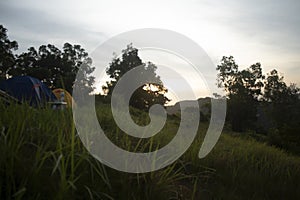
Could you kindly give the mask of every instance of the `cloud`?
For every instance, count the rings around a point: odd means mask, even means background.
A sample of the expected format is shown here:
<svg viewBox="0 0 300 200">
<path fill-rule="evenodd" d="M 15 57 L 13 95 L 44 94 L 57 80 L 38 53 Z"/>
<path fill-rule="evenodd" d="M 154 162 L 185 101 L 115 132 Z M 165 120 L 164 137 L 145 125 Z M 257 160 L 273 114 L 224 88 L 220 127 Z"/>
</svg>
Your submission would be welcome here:
<svg viewBox="0 0 300 200">
<path fill-rule="evenodd" d="M 86 28 L 81 24 L 68 21 L 63 19 L 62 15 L 51 15 L 46 12 L 42 12 L 42 10 L 31 8 L 28 5 L 23 7 L 18 4 L 10 4 L 6 2 L 0 2 L 0 17 L 4 26 L 8 29 L 9 37 L 13 40 L 17 40 L 19 44 L 20 50 L 18 51 L 23 51 L 32 46 L 37 47 L 43 44 L 51 43 L 60 47 L 62 46 L 64 42 L 78 43 L 91 50 L 97 46 L 101 42 L 107 38 L 106 34 L 102 32 L 92 31 Z"/>
<path fill-rule="evenodd" d="M 285 74 L 286 79 L 295 82 L 300 82 L 297 77 L 300 61 L 300 44 L 299 40 L 300 30 L 300 0 L 287 0 L 283 1 L 275 0 L 237 0 L 219 1 L 202 0 L 182 1 L 178 0 L 168 1 L 152 1 L 144 2 L 136 0 L 132 1 L 100 1 L 96 0 L 88 1 L 71 0 L 63 1 L 56 0 L 50 1 L 38 1 L 30 0 L 22 3 L 16 0 L 0 1 L 0 22 L 8 29 L 10 38 L 18 41 L 21 52 L 32 46 L 38 47 L 42 44 L 51 43 L 59 47 L 65 42 L 79 43 L 90 53 L 97 45 L 115 34 L 133 29 L 154 27 L 170 29 L 184 34 L 197 42 L 208 52 L 216 65 L 223 55 L 233 55 L 241 66 L 247 67 L 255 62 L 261 62 L 266 72 L 275 67 Z"/>
</svg>

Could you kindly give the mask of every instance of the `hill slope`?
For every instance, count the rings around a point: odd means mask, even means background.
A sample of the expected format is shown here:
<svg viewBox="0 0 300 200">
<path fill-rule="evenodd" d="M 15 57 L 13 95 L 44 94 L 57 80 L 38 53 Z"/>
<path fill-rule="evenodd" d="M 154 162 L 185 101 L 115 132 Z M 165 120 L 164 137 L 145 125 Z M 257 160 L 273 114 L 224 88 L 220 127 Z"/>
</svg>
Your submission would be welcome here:
<svg viewBox="0 0 300 200">
<path fill-rule="evenodd" d="M 80 140 L 76 135 L 76 131 L 72 121 L 72 114 L 67 109 L 63 112 L 50 110 L 36 110 L 24 105 L 15 105 L 7 106 L 0 104 L 0 195 L 0 199 L 37 199 L 42 197 L 49 199 L 300 199 L 300 158 L 286 153 L 280 150 L 257 141 L 224 131 L 216 146 L 210 154 L 204 159 L 198 159 L 198 153 L 207 127 L 207 123 L 201 123 L 197 137 L 187 152 L 174 163 L 163 169 L 149 173 L 136 175 L 117 171 L 103 165 L 92 157 L 83 146 Z M 125 149 L 134 150 L 146 150 L 157 143 L 161 145 L 167 144 L 173 137 L 177 130 L 179 122 L 177 118 L 169 119 L 162 132 L 153 140 L 135 142 L 114 125 L 109 105 L 98 105 L 96 109 L 100 123 L 107 131 L 107 136 Z M 137 110 L 133 110 L 136 119 L 141 123 L 145 123 L 145 118 L 147 114 Z"/>
</svg>

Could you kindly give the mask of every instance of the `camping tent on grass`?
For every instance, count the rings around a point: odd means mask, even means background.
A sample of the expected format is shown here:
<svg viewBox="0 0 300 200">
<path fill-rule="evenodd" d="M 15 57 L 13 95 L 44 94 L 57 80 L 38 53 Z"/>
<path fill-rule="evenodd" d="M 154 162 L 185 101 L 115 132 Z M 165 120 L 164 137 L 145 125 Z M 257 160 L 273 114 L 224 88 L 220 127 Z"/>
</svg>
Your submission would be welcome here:
<svg viewBox="0 0 300 200">
<path fill-rule="evenodd" d="M 39 80 L 35 78 L 28 76 L 17 76 L 1 82 L 0 85 L 0 89 L 6 92 L 6 93 L 22 102 L 27 102 L 32 106 L 42 106 L 46 104 L 48 102 L 55 101 L 57 100 L 55 96 L 49 88 L 43 83 Z"/>
</svg>

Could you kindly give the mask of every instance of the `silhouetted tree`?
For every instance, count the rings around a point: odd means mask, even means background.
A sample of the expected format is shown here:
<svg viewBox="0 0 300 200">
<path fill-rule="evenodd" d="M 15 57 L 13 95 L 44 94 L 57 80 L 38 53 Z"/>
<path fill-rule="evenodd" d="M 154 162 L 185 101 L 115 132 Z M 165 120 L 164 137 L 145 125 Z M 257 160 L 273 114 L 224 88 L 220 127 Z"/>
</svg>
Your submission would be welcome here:
<svg viewBox="0 0 300 200">
<path fill-rule="evenodd" d="M 9 74 L 8 73 L 9 70 L 14 66 L 15 62 L 15 56 L 12 52 L 18 49 L 18 43 L 15 41 L 10 41 L 7 34 L 7 29 L 2 25 L 0 25 L 0 81 L 6 79 Z"/>
<path fill-rule="evenodd" d="M 280 76 L 277 70 L 273 69 L 269 74 L 268 72 L 265 82 L 265 86 L 264 99 L 268 106 L 267 112 L 268 116 L 272 121 L 274 125 L 273 129 L 269 130 L 268 135 L 271 144 L 288 150 L 296 153 L 300 153 L 300 125 L 299 121 L 300 117 L 300 88 L 297 87 L 296 84 L 292 84 L 288 87 L 283 80 L 283 76 Z"/>
<path fill-rule="evenodd" d="M 269 103 L 270 107 L 269 111 L 269 115 L 273 120 L 279 130 L 286 125 L 291 125 L 295 120 L 298 123 L 300 116 L 300 109 L 299 104 L 300 102 L 299 97 L 299 93 L 300 89 L 294 84 L 287 86 L 285 82 L 283 81 L 284 77 L 279 75 L 279 73 L 275 69 L 268 73 L 265 82 L 264 99 Z"/>
<path fill-rule="evenodd" d="M 244 70 L 239 71 L 238 66 L 232 56 L 228 57 L 222 57 L 221 64 L 217 66 L 217 70 L 219 71 L 217 80 L 218 82 L 218 86 L 224 88 L 227 93 L 228 101 L 228 117 L 231 123 L 233 131 L 242 131 L 249 127 L 253 126 L 253 121 L 255 121 L 256 115 L 256 110 L 257 102 L 261 95 L 261 90 L 263 86 L 263 82 L 264 76 L 262 75 L 262 71 L 260 63 L 257 63 Z"/>
<path fill-rule="evenodd" d="M 269 74 L 268 72 L 267 77 L 265 81 L 264 98 L 266 100 L 270 102 L 276 102 L 283 101 L 284 99 L 284 93 L 285 95 L 287 91 L 287 87 L 285 83 L 284 81 L 283 83 L 283 77 L 278 74 L 277 70 L 273 69 Z"/>
<path fill-rule="evenodd" d="M 28 75 L 33 76 L 40 79 L 50 87 L 55 88 L 59 88 L 63 87 L 70 92 L 72 92 L 72 87 L 79 69 L 82 71 L 81 75 L 82 87 L 87 87 L 90 93 L 93 89 L 94 77 L 91 75 L 94 70 L 94 67 L 92 67 L 92 59 L 89 57 L 87 52 L 79 45 L 72 45 L 68 43 L 65 43 L 62 51 L 53 45 L 49 44 L 40 46 L 37 51 L 34 47 L 30 47 L 27 52 L 25 52 L 19 55 L 16 60 L 16 65 L 9 72 L 12 76 L 21 75 Z"/>
<path fill-rule="evenodd" d="M 134 48 L 131 43 L 127 48 L 123 50 L 121 58 L 115 56 L 106 71 L 109 76 L 112 80 L 108 82 L 103 88 L 103 89 L 108 96 L 110 96 L 117 82 L 125 73 L 134 68 L 140 66 L 144 66 L 144 71 L 147 76 L 145 76 L 142 71 L 137 78 L 142 79 L 156 80 L 161 84 L 155 84 L 151 83 L 145 84 L 138 88 L 133 94 L 130 100 L 130 105 L 137 108 L 146 110 L 150 108 L 153 104 L 159 104 L 163 105 L 170 100 L 164 95 L 167 93 L 167 89 L 164 87 L 162 82 L 156 72 L 157 67 L 153 63 L 149 62 L 145 64 L 138 55 L 138 49 Z"/>
</svg>

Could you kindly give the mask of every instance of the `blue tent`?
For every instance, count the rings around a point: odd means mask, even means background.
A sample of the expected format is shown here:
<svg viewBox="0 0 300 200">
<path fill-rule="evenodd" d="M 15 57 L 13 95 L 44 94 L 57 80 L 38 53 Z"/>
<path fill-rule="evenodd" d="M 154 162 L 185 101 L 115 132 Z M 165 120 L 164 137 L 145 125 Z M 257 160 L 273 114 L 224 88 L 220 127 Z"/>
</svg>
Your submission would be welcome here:
<svg viewBox="0 0 300 200">
<path fill-rule="evenodd" d="M 32 106 L 37 106 L 44 105 L 48 102 L 52 102 L 57 100 L 55 96 L 49 88 L 43 83 L 39 80 L 35 78 L 28 76 L 17 76 L 1 82 L 0 85 L 0 90 L 4 91 L 8 94 L 22 102 L 27 102 Z"/>
</svg>

